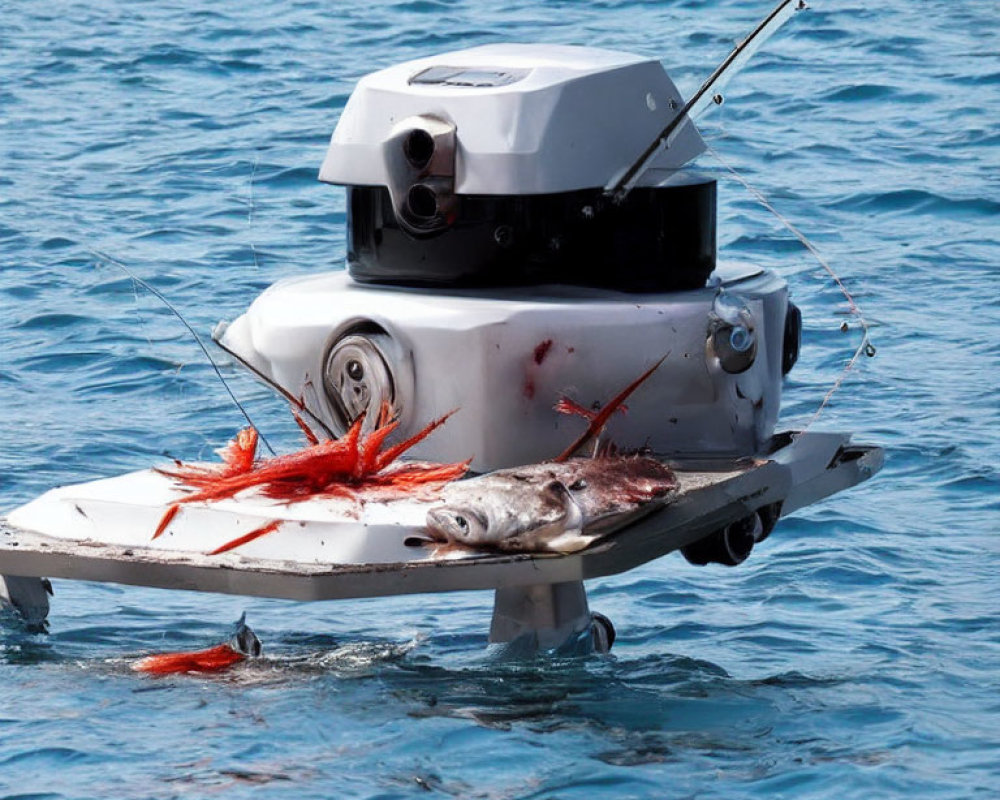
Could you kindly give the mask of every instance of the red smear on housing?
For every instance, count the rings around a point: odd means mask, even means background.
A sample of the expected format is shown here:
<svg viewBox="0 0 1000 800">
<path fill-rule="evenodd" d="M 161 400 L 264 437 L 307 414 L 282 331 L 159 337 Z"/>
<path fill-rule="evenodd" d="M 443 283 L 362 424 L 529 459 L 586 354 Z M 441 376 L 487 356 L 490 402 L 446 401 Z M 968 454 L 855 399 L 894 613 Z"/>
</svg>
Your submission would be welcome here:
<svg viewBox="0 0 1000 800">
<path fill-rule="evenodd" d="M 541 365 L 549 352 L 553 344 L 553 339 L 548 339 L 539 343 L 534 349 L 534 360 L 536 365 Z"/>
<path fill-rule="evenodd" d="M 197 651 L 150 655 L 139 660 L 132 666 L 132 670 L 158 675 L 189 673 L 207 673 L 221 671 L 243 660 L 247 657 L 227 644 L 223 644 L 205 650 Z"/>
</svg>

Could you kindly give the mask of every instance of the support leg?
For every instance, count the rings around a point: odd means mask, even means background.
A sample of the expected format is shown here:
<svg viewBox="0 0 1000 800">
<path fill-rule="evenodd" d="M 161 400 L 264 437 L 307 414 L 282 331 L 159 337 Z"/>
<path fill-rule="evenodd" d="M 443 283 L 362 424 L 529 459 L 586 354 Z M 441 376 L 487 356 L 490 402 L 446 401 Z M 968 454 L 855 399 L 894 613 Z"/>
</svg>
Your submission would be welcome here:
<svg viewBox="0 0 1000 800">
<path fill-rule="evenodd" d="M 570 647 L 574 650 L 607 652 L 614 637 L 613 630 L 605 617 L 590 613 L 585 588 L 581 581 L 518 587 L 504 587 L 496 589 L 494 609 L 489 639 L 491 643 L 518 643 L 518 651 L 529 653 Z"/>
<path fill-rule="evenodd" d="M 49 609 L 48 595 L 52 593 L 51 583 L 45 578 L 0 575 L 0 608 L 11 608 L 17 612 L 29 629 L 44 630 Z"/>
</svg>

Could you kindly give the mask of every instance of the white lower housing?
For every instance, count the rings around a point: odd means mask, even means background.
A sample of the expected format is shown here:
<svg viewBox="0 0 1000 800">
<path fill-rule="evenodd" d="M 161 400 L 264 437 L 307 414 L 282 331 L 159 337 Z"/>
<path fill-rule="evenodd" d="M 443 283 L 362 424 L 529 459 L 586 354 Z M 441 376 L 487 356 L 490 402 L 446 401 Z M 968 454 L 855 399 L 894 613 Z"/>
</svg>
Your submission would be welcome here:
<svg viewBox="0 0 1000 800">
<path fill-rule="evenodd" d="M 629 294 L 577 287 L 553 286 L 502 289 L 434 291 L 357 284 L 344 271 L 284 280 L 265 291 L 246 313 L 215 335 L 220 344 L 266 379 L 281 386 L 336 429 L 336 412 L 323 386 L 326 359 L 337 340 L 358 330 L 384 332 L 373 337 L 389 366 L 404 437 L 451 409 L 460 409 L 444 426 L 409 454 L 436 462 L 473 459 L 472 470 L 484 471 L 554 458 L 585 429 L 585 420 L 556 412 L 552 407 L 562 394 L 589 408 L 605 402 L 666 354 L 664 364 L 627 400 L 628 413 L 615 415 L 607 428 L 611 439 L 622 449 L 647 447 L 667 457 L 752 455 L 773 432 L 780 405 L 782 348 L 788 285 L 773 273 L 746 265 L 728 265 L 717 272 L 722 290 L 743 300 L 753 316 L 759 346 L 753 364 L 741 374 L 727 374 L 706 347 L 711 313 L 719 288 L 660 294 Z"/>
</svg>

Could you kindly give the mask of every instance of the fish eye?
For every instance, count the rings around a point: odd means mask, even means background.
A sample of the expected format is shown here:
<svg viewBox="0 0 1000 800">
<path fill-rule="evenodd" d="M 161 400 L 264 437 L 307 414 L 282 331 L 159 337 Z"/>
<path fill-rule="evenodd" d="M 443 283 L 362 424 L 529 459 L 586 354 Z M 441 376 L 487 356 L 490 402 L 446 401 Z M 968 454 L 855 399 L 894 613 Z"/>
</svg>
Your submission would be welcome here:
<svg viewBox="0 0 1000 800">
<path fill-rule="evenodd" d="M 463 531 L 468 529 L 468 523 L 466 519 L 461 515 L 455 515 L 454 519 L 456 523 Z"/>
</svg>

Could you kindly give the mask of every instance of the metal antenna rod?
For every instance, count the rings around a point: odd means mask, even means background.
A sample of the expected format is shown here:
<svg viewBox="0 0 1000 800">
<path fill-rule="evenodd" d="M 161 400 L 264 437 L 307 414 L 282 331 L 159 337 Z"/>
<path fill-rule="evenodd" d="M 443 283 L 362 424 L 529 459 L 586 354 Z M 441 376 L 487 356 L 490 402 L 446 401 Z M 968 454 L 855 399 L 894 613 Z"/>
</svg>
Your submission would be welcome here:
<svg viewBox="0 0 1000 800">
<path fill-rule="evenodd" d="M 684 122 L 691 120 L 712 104 L 721 102 L 721 97 L 715 93 L 732 75 L 741 68 L 764 43 L 771 36 L 797 11 L 807 7 L 804 0 L 782 0 L 760 24 L 744 39 L 740 42 L 697 91 L 662 130 L 657 137 L 625 172 L 605 188 L 605 193 L 620 202 L 635 185 L 654 156 L 664 147 L 669 147 L 674 136 Z"/>
</svg>

